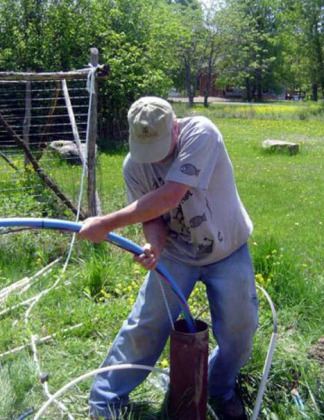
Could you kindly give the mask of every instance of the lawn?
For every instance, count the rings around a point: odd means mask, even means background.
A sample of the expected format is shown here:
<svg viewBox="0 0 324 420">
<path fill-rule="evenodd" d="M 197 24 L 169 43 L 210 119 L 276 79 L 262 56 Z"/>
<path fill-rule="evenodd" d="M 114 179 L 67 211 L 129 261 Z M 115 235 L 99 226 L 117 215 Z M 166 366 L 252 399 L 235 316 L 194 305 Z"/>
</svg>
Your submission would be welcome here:
<svg viewBox="0 0 324 420">
<path fill-rule="evenodd" d="M 324 114 L 322 106 L 299 103 L 255 105 L 236 105 L 212 104 L 207 110 L 198 105 L 191 110 L 182 105 L 176 105 L 177 115 L 205 114 L 217 124 L 223 134 L 234 168 L 240 194 L 254 223 L 254 230 L 250 243 L 258 284 L 268 291 L 277 309 L 279 328 L 277 346 L 260 415 L 261 419 L 320 419 L 324 408 L 323 349 L 315 346 L 323 335 L 324 276 L 322 267 L 324 243 Z M 0 420 L 15 419 L 32 407 L 37 410 L 46 400 L 37 369 L 49 375 L 48 387 L 52 393 L 74 378 L 98 367 L 130 308 L 145 274 L 143 269 L 134 264 L 130 255 L 108 244 L 94 245 L 76 242 L 66 271 L 62 270 L 71 236 L 46 230 L 0 235 L 0 290 L 27 276 L 31 276 L 51 261 L 62 257 L 50 272 L 33 282 L 28 290 L 15 292 L 0 302 L 0 387 Z M 74 219 L 38 183 L 32 174 L 17 175 L 0 160 L 2 199 L 0 205 L 1 217 L 17 216 L 56 217 Z M 260 327 L 257 334 L 252 358 L 242 371 L 240 380 L 249 413 L 252 411 L 272 330 L 271 310 L 260 292 Z M 114 210 L 126 204 L 121 168 L 126 149 L 122 148 L 101 152 L 98 163 L 99 190 L 104 211 Z M 44 155 L 43 164 L 66 192 L 76 199 L 80 169 L 47 159 Z M 140 418 L 158 418 L 159 403 L 163 400 L 163 392 L 151 383 L 158 382 L 159 377 L 153 374 L 151 382 L 147 381 L 134 393 L 133 399 L 149 402 Z M 89 378 L 65 394 L 60 400 L 77 419 L 87 418 L 87 399 L 90 382 Z M 298 142 L 301 152 L 293 156 L 262 151 L 261 142 L 269 138 Z M 204 290 L 200 284 L 188 302 L 193 313 L 209 321 Z M 139 243 L 143 242 L 140 226 L 132 226 L 117 232 Z M 43 337 L 55 334 L 54 338 L 37 346 L 38 365 L 29 345 L 32 335 Z M 28 305 L 16 306 L 50 287 L 56 282 L 56 287 L 43 295 L 28 313 Z M 61 415 L 57 406 L 52 405 L 44 418 L 56 420 Z M 168 347 L 158 363 L 159 367 L 168 367 Z M 5 353 L 23 345 L 28 347 L 10 354 Z M 19 166 L 22 157 L 16 155 L 15 162 Z M 26 192 L 20 185 L 32 187 Z"/>
</svg>

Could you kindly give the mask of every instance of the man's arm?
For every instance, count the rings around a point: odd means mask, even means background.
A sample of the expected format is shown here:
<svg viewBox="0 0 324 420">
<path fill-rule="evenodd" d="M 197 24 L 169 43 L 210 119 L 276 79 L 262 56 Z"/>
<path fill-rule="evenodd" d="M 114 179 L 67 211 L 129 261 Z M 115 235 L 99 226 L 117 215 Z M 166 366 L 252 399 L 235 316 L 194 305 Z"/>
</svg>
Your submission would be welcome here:
<svg viewBox="0 0 324 420">
<path fill-rule="evenodd" d="M 157 218 L 178 206 L 180 202 L 188 190 L 189 186 L 175 182 L 169 181 L 157 189 L 146 194 L 139 199 L 125 207 L 115 212 L 110 213 L 104 216 L 91 217 L 85 221 L 79 235 L 83 239 L 87 239 L 93 242 L 100 242 L 104 240 L 107 233 L 118 228 L 137 223 L 144 223 Z"/>
</svg>

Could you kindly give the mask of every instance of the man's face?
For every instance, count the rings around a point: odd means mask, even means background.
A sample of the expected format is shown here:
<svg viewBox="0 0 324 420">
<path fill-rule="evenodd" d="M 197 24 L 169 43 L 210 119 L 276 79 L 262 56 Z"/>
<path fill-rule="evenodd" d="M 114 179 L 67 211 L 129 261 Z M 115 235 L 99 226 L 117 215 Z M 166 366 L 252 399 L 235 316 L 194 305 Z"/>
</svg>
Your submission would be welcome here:
<svg viewBox="0 0 324 420">
<path fill-rule="evenodd" d="M 172 132 L 172 140 L 170 148 L 168 153 L 166 157 L 157 163 L 162 163 L 166 161 L 172 154 L 176 146 L 179 134 L 179 125 L 176 119 L 175 119 L 173 123 Z"/>
</svg>

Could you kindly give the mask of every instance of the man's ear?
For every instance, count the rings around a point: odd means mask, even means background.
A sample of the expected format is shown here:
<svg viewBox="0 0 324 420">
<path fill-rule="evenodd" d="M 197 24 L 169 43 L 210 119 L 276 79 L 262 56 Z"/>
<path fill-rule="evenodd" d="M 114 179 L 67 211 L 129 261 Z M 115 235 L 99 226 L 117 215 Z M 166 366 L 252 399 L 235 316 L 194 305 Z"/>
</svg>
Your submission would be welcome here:
<svg viewBox="0 0 324 420">
<path fill-rule="evenodd" d="M 179 132 L 179 124 L 177 120 L 175 118 L 173 122 L 172 132 L 172 136 L 173 140 L 178 138 Z"/>
</svg>

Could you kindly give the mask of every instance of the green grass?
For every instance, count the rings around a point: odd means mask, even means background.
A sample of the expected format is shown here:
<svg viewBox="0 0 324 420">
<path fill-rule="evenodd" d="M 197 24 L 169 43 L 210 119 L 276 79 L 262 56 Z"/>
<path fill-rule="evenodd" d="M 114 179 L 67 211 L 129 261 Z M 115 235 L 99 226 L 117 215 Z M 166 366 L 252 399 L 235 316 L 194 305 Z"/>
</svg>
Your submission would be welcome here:
<svg viewBox="0 0 324 420">
<path fill-rule="evenodd" d="M 324 125 L 321 105 L 281 103 L 279 104 L 241 105 L 213 104 L 207 110 L 199 106 L 191 110 L 182 105 L 176 106 L 177 115 L 200 113 L 208 115 L 220 128 L 232 160 L 240 194 L 254 222 L 254 230 L 250 243 L 255 266 L 257 282 L 269 292 L 277 309 L 279 326 L 278 341 L 260 419 L 320 419 L 324 399 L 323 366 L 309 356 L 310 349 L 323 334 L 324 275 L 322 266 L 324 243 Z M 15 294 L 9 297 L 1 310 L 31 297 L 50 286 L 61 276 L 58 287 L 42 298 L 32 311 L 26 324 L 24 307 L 17 309 L 0 317 L 0 354 L 21 345 L 29 343 L 31 334 L 42 336 L 58 333 L 53 341 L 37 346 L 42 370 L 49 373 L 49 387 L 52 393 L 75 377 L 99 366 L 109 346 L 130 309 L 145 274 L 144 270 L 134 264 L 131 256 L 107 244 L 97 246 L 77 241 L 72 259 L 65 274 L 61 274 L 62 264 L 21 295 Z M 0 289 L 27 275 L 31 275 L 58 256 L 66 254 L 70 236 L 53 232 L 37 231 L 0 236 Z M 45 400 L 30 350 L 26 349 L 0 359 L 0 384 L 3 391 L 0 397 L 0 420 L 14 419 L 31 407 L 39 408 Z M 63 210 L 30 174 L 18 176 L 0 160 L 0 170 L 4 184 L 12 187 L 29 184 L 39 197 L 36 201 L 32 193 L 6 193 L 0 204 L 1 216 L 54 216 L 73 219 L 71 214 Z M 256 335 L 253 357 L 242 371 L 241 382 L 249 413 L 253 407 L 272 328 L 271 312 L 265 299 L 260 293 L 260 327 Z M 121 170 L 125 149 L 101 154 L 98 163 L 98 183 L 104 211 L 110 211 L 125 205 L 125 195 Z M 79 420 L 87 417 L 87 397 L 91 381 L 87 380 L 68 392 L 61 400 Z M 76 197 L 80 168 L 51 161 L 51 173 L 67 194 Z M 135 393 L 134 400 L 152 401 L 151 408 L 144 407 L 139 418 L 158 418 L 158 408 L 165 395 L 146 381 Z M 300 145 L 300 154 L 293 156 L 263 152 L 261 142 L 269 138 L 293 141 Z M 199 284 L 189 302 L 192 312 L 208 321 L 204 288 Z M 119 232 L 141 244 L 142 238 L 139 226 L 132 226 Z M 293 388 L 297 389 L 304 403 L 305 412 L 299 412 L 290 392 Z M 52 405 L 45 418 L 52 420 L 59 418 L 59 410 Z M 168 366 L 168 346 L 163 353 L 158 366 Z M 63 333 L 66 328 L 79 323 L 83 326 Z M 18 155 L 14 162 L 20 164 Z"/>
<path fill-rule="evenodd" d="M 207 109 L 198 103 L 194 109 L 189 110 L 189 113 L 202 113 L 207 116 L 212 118 L 237 118 L 274 120 L 319 120 L 319 121 L 323 119 L 324 109 L 323 103 L 300 102 L 258 103 L 233 103 L 229 104 L 225 102 L 218 102 L 214 103 L 211 103 Z M 188 107 L 184 104 L 177 103 L 175 106 L 179 115 L 188 115 Z"/>
</svg>

